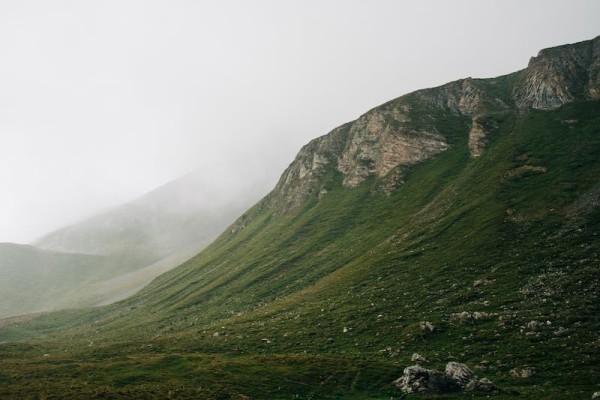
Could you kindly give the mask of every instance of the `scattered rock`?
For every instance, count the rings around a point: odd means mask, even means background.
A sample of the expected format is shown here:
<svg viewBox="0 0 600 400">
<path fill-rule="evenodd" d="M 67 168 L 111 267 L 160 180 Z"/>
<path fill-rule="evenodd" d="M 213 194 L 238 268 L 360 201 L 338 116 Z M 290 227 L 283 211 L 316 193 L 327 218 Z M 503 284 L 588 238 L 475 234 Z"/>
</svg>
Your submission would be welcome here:
<svg viewBox="0 0 600 400">
<path fill-rule="evenodd" d="M 407 367 L 403 370 L 403 375 L 392 383 L 405 393 L 444 393 L 455 392 L 463 390 L 468 391 L 475 391 L 487 393 L 494 392 L 499 390 L 489 379 L 485 378 L 479 379 L 466 364 L 455 362 L 449 362 L 446 366 L 444 373 L 433 369 L 426 369 L 419 365 L 415 365 Z M 413 359 L 423 357 L 416 353 L 413 355 Z"/>
<path fill-rule="evenodd" d="M 498 389 L 494 383 L 487 378 L 482 378 L 480 379 L 475 379 L 471 381 L 466 385 L 465 390 L 469 391 L 487 392 L 486 393 L 497 391 Z"/>
<path fill-rule="evenodd" d="M 491 284 L 495 282 L 496 281 L 495 279 L 491 280 L 487 279 L 488 278 L 484 278 L 482 279 L 478 279 L 473 282 L 473 287 L 477 287 Z"/>
<path fill-rule="evenodd" d="M 439 371 L 431 369 L 426 369 L 415 364 L 404 369 L 402 377 L 401 377 L 392 383 L 405 393 L 443 393 L 457 391 L 461 388 L 457 384 L 443 373 Z"/>
<path fill-rule="evenodd" d="M 482 320 L 492 318 L 498 314 L 493 313 L 489 313 L 484 311 L 480 311 L 470 312 L 464 311 L 459 313 L 454 313 L 450 315 L 450 319 L 462 322 L 471 321 Z"/>
<path fill-rule="evenodd" d="M 410 361 L 415 362 L 418 364 L 427 362 L 427 359 L 423 356 L 417 353 L 413 353 L 413 354 Z"/>
<path fill-rule="evenodd" d="M 555 331 L 552 333 L 556 336 L 562 336 L 569 332 L 568 329 L 565 328 L 561 326 Z"/>
<path fill-rule="evenodd" d="M 434 332 L 435 328 L 435 327 L 431 322 L 427 321 L 421 321 L 419 324 L 421 331 L 425 332 L 426 333 L 430 333 Z"/>
<path fill-rule="evenodd" d="M 528 323 L 527 324 L 527 328 L 530 330 L 535 331 L 540 329 L 543 325 L 544 324 L 537 321 L 533 320 Z"/>
<path fill-rule="evenodd" d="M 529 378 L 535 374 L 535 368 L 525 367 L 523 368 L 515 368 L 509 371 L 510 375 L 514 378 L 526 379 Z"/>
<path fill-rule="evenodd" d="M 455 362 L 448 362 L 445 369 L 445 374 L 452 379 L 458 383 L 463 388 L 472 380 L 474 376 L 473 372 L 466 364 Z"/>
</svg>

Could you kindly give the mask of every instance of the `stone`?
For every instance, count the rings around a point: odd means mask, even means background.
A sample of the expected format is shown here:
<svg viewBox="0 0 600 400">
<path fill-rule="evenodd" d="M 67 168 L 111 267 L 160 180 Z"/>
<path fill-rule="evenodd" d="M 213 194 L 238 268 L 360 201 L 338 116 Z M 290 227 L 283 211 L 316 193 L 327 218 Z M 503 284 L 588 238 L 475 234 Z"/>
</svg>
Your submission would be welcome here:
<svg viewBox="0 0 600 400">
<path fill-rule="evenodd" d="M 540 329 L 543 325 L 543 324 L 537 321 L 533 320 L 528 323 L 527 324 L 527 328 L 530 330 L 534 331 Z"/>
<path fill-rule="evenodd" d="M 435 327 L 431 322 L 427 321 L 421 321 L 419 324 L 420 330 L 426 333 L 433 333 L 435 329 Z"/>
<path fill-rule="evenodd" d="M 515 368 L 510 370 L 510 375 L 514 378 L 525 379 L 529 378 L 535 374 L 535 368 L 525 367 L 523 368 Z"/>
<path fill-rule="evenodd" d="M 599 391 L 592 393 L 592 400 L 600 400 L 600 391 Z"/>
<path fill-rule="evenodd" d="M 412 362 L 416 362 L 417 364 L 422 363 L 426 363 L 427 361 L 427 359 L 423 356 L 418 353 L 413 353 L 411 360 Z"/>
<path fill-rule="evenodd" d="M 405 393 L 444 393 L 458 391 L 460 388 L 454 381 L 441 372 L 436 370 L 424 368 L 418 365 L 406 367 L 403 371 L 403 374 L 400 378 L 393 382 L 393 384 Z"/>
<path fill-rule="evenodd" d="M 473 379 L 474 375 L 473 371 L 465 364 L 457 362 L 448 362 L 445 368 L 445 373 L 448 377 L 457 382 L 459 386 L 464 387 Z"/>
<path fill-rule="evenodd" d="M 498 391 L 497 387 L 492 381 L 487 378 L 483 378 L 479 379 L 473 379 L 466 385 L 465 390 L 467 391 L 484 392 L 488 393 L 491 392 Z"/>
</svg>

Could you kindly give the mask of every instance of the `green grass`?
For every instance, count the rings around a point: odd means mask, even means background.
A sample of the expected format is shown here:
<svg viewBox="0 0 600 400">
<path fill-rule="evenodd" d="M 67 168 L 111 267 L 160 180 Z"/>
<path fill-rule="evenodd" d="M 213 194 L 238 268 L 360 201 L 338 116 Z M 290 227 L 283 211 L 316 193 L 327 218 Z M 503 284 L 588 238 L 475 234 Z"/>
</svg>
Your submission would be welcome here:
<svg viewBox="0 0 600 400">
<path fill-rule="evenodd" d="M 234 233 L 228 230 L 196 258 L 161 276 L 134 297 L 108 307 L 48 314 L 0 329 L 0 339 L 11 342 L 0 346 L 0 397 L 26 398 L 30 393 L 47 394 L 49 398 L 166 398 L 242 399 L 244 395 L 256 399 L 387 399 L 401 396 L 391 385 L 416 351 L 428 357 L 431 367 L 442 368 L 450 359 L 465 362 L 502 388 L 517 391 L 520 395 L 504 393 L 494 398 L 545 399 L 589 398 L 599 387 L 599 322 L 600 209 L 591 205 L 600 188 L 600 102 L 573 103 L 555 111 L 497 115 L 499 127 L 482 158 L 469 159 L 466 142 L 467 120 L 455 115 L 434 115 L 437 130 L 449 138 L 451 149 L 407 172 L 405 183 L 389 195 L 379 190 L 380 180 L 371 179 L 354 189 L 343 188 L 340 175 L 332 171 L 327 175 L 328 195 L 285 214 L 259 206 L 247 212 L 245 228 Z M 484 320 L 460 322 L 452 318 L 452 313 L 483 311 L 494 315 Z M 511 378 L 510 369 L 524 366 L 533 366 L 537 373 L 530 379 Z M 418 322 L 430 321 L 437 329 L 425 335 Z M 536 332 L 526 328 L 531 320 L 544 322 Z M 458 394 L 434 398 L 477 398 L 482 396 Z M 562 327 L 567 333 L 554 334 Z M 483 278 L 488 283 L 475 286 Z"/>
</svg>

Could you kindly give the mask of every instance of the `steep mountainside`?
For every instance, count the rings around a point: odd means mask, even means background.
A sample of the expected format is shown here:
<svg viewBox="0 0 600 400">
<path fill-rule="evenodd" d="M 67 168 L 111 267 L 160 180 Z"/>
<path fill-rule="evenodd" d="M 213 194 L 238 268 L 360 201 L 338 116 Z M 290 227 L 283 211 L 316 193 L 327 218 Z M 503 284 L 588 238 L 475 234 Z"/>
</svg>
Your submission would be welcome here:
<svg viewBox="0 0 600 400">
<path fill-rule="evenodd" d="M 76 224 L 51 233 L 37 241 L 35 247 L 6 244 L 0 247 L 0 317 L 40 311 L 106 304 L 128 297 L 139 290 L 157 276 L 180 264 L 200 251 L 258 197 L 247 188 L 239 187 L 238 191 L 205 183 L 195 172 L 167 184 L 134 201 Z M 224 192 L 233 193 L 233 200 L 224 200 Z"/>
<path fill-rule="evenodd" d="M 594 40 L 543 50 L 522 71 L 491 79 L 465 79 L 411 93 L 380 106 L 304 146 L 271 193 L 244 214 L 199 255 L 160 276 L 133 297 L 98 309 L 53 313 L 3 322 L 0 331 L 3 386 L 0 395 L 25 394 L 26 376 L 36 374 L 40 383 L 26 389 L 50 395 L 155 398 L 262 399 L 367 399 L 400 398 L 402 391 L 391 383 L 415 362 L 440 370 L 449 361 L 465 362 L 481 377 L 491 378 L 497 389 L 481 393 L 490 385 L 479 380 L 473 392 L 449 393 L 437 398 L 564 399 L 588 398 L 599 389 L 600 269 L 600 36 Z"/>
</svg>

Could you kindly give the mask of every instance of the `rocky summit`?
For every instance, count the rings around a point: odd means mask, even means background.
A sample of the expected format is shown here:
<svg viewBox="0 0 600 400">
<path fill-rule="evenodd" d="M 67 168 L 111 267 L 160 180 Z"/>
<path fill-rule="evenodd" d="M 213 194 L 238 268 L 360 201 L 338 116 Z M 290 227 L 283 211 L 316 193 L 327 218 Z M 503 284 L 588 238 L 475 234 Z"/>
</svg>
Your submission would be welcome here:
<svg viewBox="0 0 600 400">
<path fill-rule="evenodd" d="M 355 399 L 413 398 L 586 399 L 598 396 L 600 377 L 600 132 L 600 37 L 586 41 L 543 50 L 521 71 L 489 79 L 468 78 L 410 93 L 377 107 L 303 146 L 272 191 L 235 221 L 212 244 L 183 264 L 159 276 L 135 295 L 109 306 L 30 315 L 0 320 L 0 398 Z"/>
</svg>

